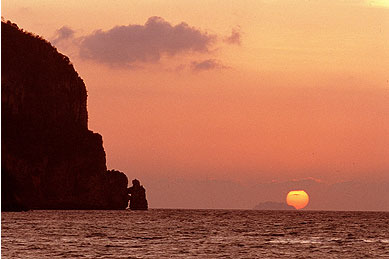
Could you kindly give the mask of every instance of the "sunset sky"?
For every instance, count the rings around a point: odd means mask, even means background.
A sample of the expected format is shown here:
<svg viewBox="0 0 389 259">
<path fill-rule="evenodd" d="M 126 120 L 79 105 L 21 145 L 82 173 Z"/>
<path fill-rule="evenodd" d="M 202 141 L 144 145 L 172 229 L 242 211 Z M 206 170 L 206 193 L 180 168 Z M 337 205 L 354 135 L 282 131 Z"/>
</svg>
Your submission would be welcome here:
<svg viewBox="0 0 389 259">
<path fill-rule="evenodd" d="M 41 36 L 50 41 L 59 51 L 68 56 L 85 83 L 88 91 L 89 129 L 102 134 L 109 169 L 117 169 L 126 173 L 130 180 L 137 177 L 146 188 L 150 207 L 193 208 L 251 208 L 260 202 L 270 201 L 285 202 L 286 194 L 291 190 L 305 190 L 311 198 L 306 209 L 369 210 L 389 210 L 389 0 L 313 0 L 191 1 L 187 0 L 109 1 L 84 0 L 80 1 L 23 0 L 1 1 L 1 15 L 25 30 Z"/>
</svg>

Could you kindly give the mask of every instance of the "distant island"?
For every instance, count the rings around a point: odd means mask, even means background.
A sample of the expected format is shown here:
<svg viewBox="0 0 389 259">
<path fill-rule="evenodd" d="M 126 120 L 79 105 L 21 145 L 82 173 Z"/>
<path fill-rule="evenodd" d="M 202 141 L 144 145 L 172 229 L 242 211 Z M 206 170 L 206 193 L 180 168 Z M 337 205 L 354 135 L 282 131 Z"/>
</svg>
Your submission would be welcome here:
<svg viewBox="0 0 389 259">
<path fill-rule="evenodd" d="M 294 207 L 282 202 L 277 202 L 268 201 L 260 203 L 253 208 L 256 210 L 296 210 Z"/>
<path fill-rule="evenodd" d="M 136 196 L 138 192 L 142 197 L 133 197 L 132 200 L 141 200 L 141 209 L 148 209 L 144 190 L 136 191 L 140 187 L 139 180 L 134 188 L 127 188 L 128 180 L 125 174 L 116 170 L 107 170 L 102 136 L 88 129 L 87 92 L 84 83 L 67 57 L 61 54 L 48 42 L 40 37 L 24 31 L 10 21 L 1 23 L 2 79 L 1 86 L 2 104 L 2 150 L 1 157 L 2 211 L 17 211 L 31 209 L 124 209 L 128 207 L 129 193 Z"/>
</svg>

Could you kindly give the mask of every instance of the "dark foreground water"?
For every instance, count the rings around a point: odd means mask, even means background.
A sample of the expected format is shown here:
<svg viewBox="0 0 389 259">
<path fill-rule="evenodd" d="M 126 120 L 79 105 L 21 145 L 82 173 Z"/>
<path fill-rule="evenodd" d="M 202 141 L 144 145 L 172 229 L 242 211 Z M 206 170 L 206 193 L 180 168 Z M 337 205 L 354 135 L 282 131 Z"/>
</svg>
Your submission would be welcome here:
<svg viewBox="0 0 389 259">
<path fill-rule="evenodd" d="M 35 211 L 17 213 L 2 213 L 2 221 L 1 246 L 2 258 L 54 258 L 58 257 L 73 258 L 77 257 L 98 258 L 227 258 L 275 258 L 279 257 L 292 258 L 364 258 L 389 257 L 389 212 L 320 212 L 298 211 L 208 210 L 170 210 L 154 209 L 147 211 Z"/>
</svg>

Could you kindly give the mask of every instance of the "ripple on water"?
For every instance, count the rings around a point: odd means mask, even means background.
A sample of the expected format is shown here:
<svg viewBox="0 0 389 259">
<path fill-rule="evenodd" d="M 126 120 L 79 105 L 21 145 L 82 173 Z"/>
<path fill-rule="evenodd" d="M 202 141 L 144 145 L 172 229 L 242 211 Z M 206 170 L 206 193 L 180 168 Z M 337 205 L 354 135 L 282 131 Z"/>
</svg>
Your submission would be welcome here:
<svg viewBox="0 0 389 259">
<path fill-rule="evenodd" d="M 196 210 L 150 210 L 145 212 L 119 211 L 34 211 L 19 213 L 2 213 L 2 258 L 74 258 L 78 257 L 97 258 L 205 258 L 219 258 L 228 257 L 232 258 L 285 257 L 319 257 L 324 258 L 341 257 L 358 258 L 387 256 L 389 249 L 389 213 L 357 212 L 313 212 L 305 211 L 301 213 L 276 211 Z M 363 230 L 358 226 L 364 226 Z"/>
</svg>

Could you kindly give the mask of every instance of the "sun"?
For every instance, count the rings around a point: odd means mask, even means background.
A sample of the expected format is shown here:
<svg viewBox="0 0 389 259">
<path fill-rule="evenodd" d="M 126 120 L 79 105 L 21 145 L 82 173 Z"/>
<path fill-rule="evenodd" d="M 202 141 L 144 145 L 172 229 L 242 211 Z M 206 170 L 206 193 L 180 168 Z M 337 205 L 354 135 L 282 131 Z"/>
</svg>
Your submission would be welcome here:
<svg viewBox="0 0 389 259">
<path fill-rule="evenodd" d="M 387 0 L 372 0 L 368 3 L 372 6 L 376 7 L 380 7 L 389 8 L 389 1 Z"/>
<path fill-rule="evenodd" d="M 298 210 L 303 208 L 306 207 L 309 202 L 309 197 L 307 193 L 303 190 L 293 190 L 288 193 L 286 198 L 287 204 L 292 206 L 294 207 Z"/>
</svg>

